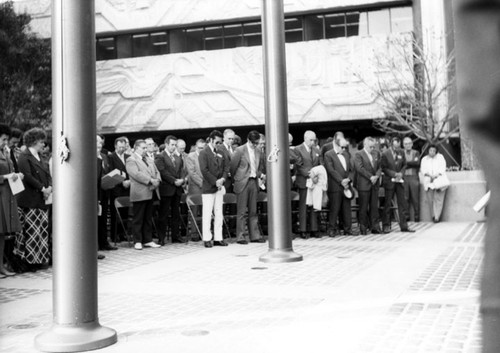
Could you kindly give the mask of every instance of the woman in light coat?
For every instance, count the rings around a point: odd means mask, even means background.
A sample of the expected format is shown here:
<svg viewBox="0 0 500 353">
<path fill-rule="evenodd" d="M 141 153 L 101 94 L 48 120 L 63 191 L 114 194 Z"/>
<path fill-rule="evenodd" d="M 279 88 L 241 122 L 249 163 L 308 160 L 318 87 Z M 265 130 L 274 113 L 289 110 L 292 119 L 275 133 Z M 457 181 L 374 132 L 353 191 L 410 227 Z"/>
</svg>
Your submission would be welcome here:
<svg viewBox="0 0 500 353">
<path fill-rule="evenodd" d="M 420 171 L 424 178 L 424 189 L 426 193 L 426 197 L 431 208 L 431 212 L 432 218 L 435 223 L 439 222 L 442 212 L 446 191 L 450 183 L 446 175 L 446 162 L 443 156 L 437 152 L 437 146 L 431 144 L 428 149 L 428 153 L 421 161 Z"/>
</svg>

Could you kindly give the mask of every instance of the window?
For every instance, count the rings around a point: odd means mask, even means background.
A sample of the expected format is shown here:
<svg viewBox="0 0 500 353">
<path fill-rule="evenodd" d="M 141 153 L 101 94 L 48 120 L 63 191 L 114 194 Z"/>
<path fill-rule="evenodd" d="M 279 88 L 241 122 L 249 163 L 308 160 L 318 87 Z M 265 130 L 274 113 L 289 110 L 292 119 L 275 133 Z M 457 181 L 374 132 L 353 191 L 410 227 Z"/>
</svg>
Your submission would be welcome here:
<svg viewBox="0 0 500 353">
<path fill-rule="evenodd" d="M 97 39 L 96 44 L 97 44 L 96 53 L 97 60 L 106 60 L 115 59 L 116 57 L 116 49 L 115 40 L 112 36 L 108 38 L 101 38 Z"/>
<path fill-rule="evenodd" d="M 151 38 L 150 36 L 151 44 L 151 55 L 160 55 L 169 53 L 168 48 L 167 32 L 154 32 L 156 33 L 151 33 Z"/>
<path fill-rule="evenodd" d="M 149 34 L 134 34 L 136 35 L 132 35 L 132 56 L 135 57 L 146 56 L 150 55 L 150 38 Z"/>
<path fill-rule="evenodd" d="M 305 40 L 316 40 L 324 38 L 324 15 L 312 15 L 310 16 L 305 16 L 304 20 L 305 32 Z"/>
<path fill-rule="evenodd" d="M 203 28 L 194 28 L 192 29 L 186 29 L 185 32 L 185 41 L 186 39 L 185 51 L 188 52 L 200 50 L 204 50 L 203 35 Z"/>
<path fill-rule="evenodd" d="M 243 45 L 246 46 L 255 46 L 262 45 L 262 34 L 261 23 L 259 22 L 253 22 L 249 23 L 245 23 L 243 26 Z"/>
<path fill-rule="evenodd" d="M 205 47 L 206 50 L 211 50 L 222 49 L 223 47 L 223 27 L 221 26 L 216 26 L 212 27 L 205 27 L 204 33 Z"/>
<path fill-rule="evenodd" d="M 234 24 L 230 25 L 225 25 L 224 28 L 224 48 L 233 48 L 242 46 L 243 41 L 242 43 L 243 26 L 240 24 Z"/>
<path fill-rule="evenodd" d="M 285 42 L 289 43 L 303 41 L 303 35 L 302 18 L 286 18 L 285 21 Z"/>
<path fill-rule="evenodd" d="M 358 12 L 353 12 L 349 13 L 346 13 L 346 33 L 347 37 L 352 36 L 357 36 L 359 35 L 359 31 L 360 13 Z"/>
<path fill-rule="evenodd" d="M 325 38 L 331 38 L 346 37 L 346 27 L 345 16 L 344 12 L 339 14 L 331 14 L 325 15 Z"/>
</svg>

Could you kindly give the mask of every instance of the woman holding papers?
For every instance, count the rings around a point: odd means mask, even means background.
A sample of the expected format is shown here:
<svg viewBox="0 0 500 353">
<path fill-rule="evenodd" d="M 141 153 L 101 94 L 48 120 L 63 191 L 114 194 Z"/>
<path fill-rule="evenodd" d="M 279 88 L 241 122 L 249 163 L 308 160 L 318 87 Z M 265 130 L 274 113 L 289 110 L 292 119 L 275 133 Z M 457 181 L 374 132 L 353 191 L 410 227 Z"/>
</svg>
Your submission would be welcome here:
<svg viewBox="0 0 500 353">
<path fill-rule="evenodd" d="M 22 177 L 21 173 L 18 174 L 14 173 L 14 166 L 9 156 L 5 152 L 5 147 L 8 141 L 10 134 L 10 128 L 6 125 L 0 123 L 0 257 L 0 278 L 14 275 L 15 273 L 9 271 L 4 267 L 3 258 L 5 242 L 5 238 L 7 235 L 16 233 L 21 231 L 21 226 L 18 215 L 16 200 L 9 185 L 17 183 Z"/>
<path fill-rule="evenodd" d="M 52 181 L 48 165 L 43 158 L 41 154 L 45 146 L 46 134 L 41 128 L 34 128 L 27 131 L 23 137 L 23 141 L 27 148 L 21 154 L 18 160 L 18 170 L 24 174 L 24 182 L 25 190 L 18 194 L 17 199 L 20 217 L 23 228 L 22 232 L 17 236 L 15 253 L 19 256 L 34 270 L 48 267 L 50 258 L 49 237 L 49 211 L 52 195 Z"/>
</svg>

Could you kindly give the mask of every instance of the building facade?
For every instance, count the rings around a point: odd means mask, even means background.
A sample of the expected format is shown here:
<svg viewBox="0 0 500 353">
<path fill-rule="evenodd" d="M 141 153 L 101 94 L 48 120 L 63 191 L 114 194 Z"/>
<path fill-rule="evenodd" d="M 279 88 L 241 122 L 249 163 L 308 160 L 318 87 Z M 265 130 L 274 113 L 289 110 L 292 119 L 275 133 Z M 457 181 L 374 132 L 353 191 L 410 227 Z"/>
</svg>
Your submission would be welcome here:
<svg viewBox="0 0 500 353">
<path fill-rule="evenodd" d="M 201 137 L 210 129 L 232 127 L 237 133 L 256 126 L 263 129 L 264 122 L 263 71 L 261 37 L 261 0 L 96 0 L 97 104 L 97 128 L 100 133 L 111 135 L 176 133 L 182 137 L 194 138 Z M 372 119 L 383 116 L 384 112 L 367 85 L 373 84 L 385 73 L 375 65 L 375 56 L 390 56 L 395 42 L 411 46 L 412 35 L 421 38 L 429 50 L 448 52 L 444 39 L 433 34 L 446 32 L 445 1 L 435 0 L 393 1 L 349 0 L 284 0 L 289 122 L 291 131 L 299 133 L 306 128 L 314 128 L 323 139 L 338 129 L 350 131 L 352 136 L 370 132 Z M 15 3 L 17 10 L 28 12 L 32 17 L 32 29 L 44 37 L 50 37 L 50 0 L 22 0 Z"/>
</svg>

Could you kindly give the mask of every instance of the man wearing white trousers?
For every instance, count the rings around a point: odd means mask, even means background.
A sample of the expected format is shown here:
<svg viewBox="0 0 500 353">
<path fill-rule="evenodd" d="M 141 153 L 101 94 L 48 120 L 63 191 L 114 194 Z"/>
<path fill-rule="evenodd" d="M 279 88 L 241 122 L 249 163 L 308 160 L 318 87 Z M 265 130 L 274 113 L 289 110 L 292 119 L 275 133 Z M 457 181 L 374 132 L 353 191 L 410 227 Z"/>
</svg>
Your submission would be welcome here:
<svg viewBox="0 0 500 353">
<path fill-rule="evenodd" d="M 213 130 L 209 135 L 206 147 L 199 153 L 199 163 L 201 172 L 203 176 L 202 195 L 203 208 L 202 209 L 202 236 L 205 247 L 210 248 L 213 246 L 225 246 L 229 245 L 223 240 L 222 232 L 223 218 L 223 196 L 225 192 L 224 183 L 228 176 L 229 166 L 224 156 L 218 149 L 222 143 L 223 137 L 222 133 L 217 130 Z M 214 216 L 214 232 L 212 236 L 211 225 L 212 213 Z"/>
</svg>

